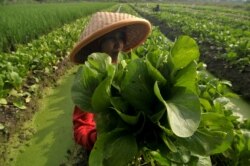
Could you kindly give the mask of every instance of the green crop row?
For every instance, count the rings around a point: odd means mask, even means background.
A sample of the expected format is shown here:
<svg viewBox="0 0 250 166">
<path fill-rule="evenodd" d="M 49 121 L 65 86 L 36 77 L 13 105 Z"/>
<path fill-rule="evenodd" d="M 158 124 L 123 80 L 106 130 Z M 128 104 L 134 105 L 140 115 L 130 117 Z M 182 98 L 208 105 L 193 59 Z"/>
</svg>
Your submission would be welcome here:
<svg viewBox="0 0 250 166">
<path fill-rule="evenodd" d="M 65 25 L 45 35 L 40 36 L 39 38 L 28 43 L 23 45 L 18 45 L 15 52 L 6 53 L 0 52 L 0 106 L 14 105 L 16 107 L 25 109 L 26 102 L 30 101 L 31 94 L 36 93 L 38 88 L 40 84 L 44 84 L 42 76 L 46 75 L 51 76 L 54 72 L 58 70 L 58 64 L 67 58 L 67 56 L 75 43 L 78 41 L 80 34 L 84 28 L 86 22 L 89 18 L 89 16 L 85 16 L 85 17 L 78 19 L 72 23 Z M 116 10 L 117 6 L 115 5 L 107 10 Z"/>
<path fill-rule="evenodd" d="M 164 5 L 164 9 L 162 9 L 172 13 L 178 13 L 184 15 L 189 15 L 191 12 L 193 17 L 194 15 L 195 17 L 195 18 L 200 20 L 201 19 L 214 22 L 215 23 L 224 26 L 222 25 L 226 25 L 230 27 L 231 28 L 241 29 L 245 31 L 250 31 L 250 20 L 249 22 L 250 16 L 239 14 L 241 13 L 236 14 L 230 13 L 226 13 L 221 11 L 215 10 L 217 11 L 209 10 L 200 10 L 196 8 L 185 6 L 174 6 Z"/>
<path fill-rule="evenodd" d="M 200 11 L 203 13 L 204 11 L 211 12 L 215 14 L 215 13 L 226 14 L 234 15 L 236 17 L 242 16 L 243 17 L 250 17 L 250 14 L 245 8 L 247 4 L 243 6 L 238 6 L 238 8 L 234 7 L 235 6 L 223 5 L 224 6 L 207 5 L 201 4 L 203 5 L 191 4 L 168 4 L 168 6 L 172 7 L 176 7 L 192 9 Z"/>
<path fill-rule="evenodd" d="M 250 64 L 250 45 L 249 40 L 250 36 L 250 32 L 249 28 L 250 22 L 249 20 L 242 21 L 241 23 L 237 22 L 233 22 L 234 19 L 229 17 L 228 18 L 224 15 L 220 16 L 213 14 L 217 12 L 207 12 L 207 10 L 197 12 L 193 12 L 193 10 L 179 7 L 169 7 L 168 5 L 164 4 L 161 5 L 161 13 L 152 13 L 153 4 L 151 4 L 147 6 L 140 6 L 136 9 L 138 9 L 149 14 L 154 15 L 161 20 L 168 26 L 174 29 L 179 29 L 184 34 L 190 35 L 197 38 L 199 41 L 199 43 L 207 43 L 222 53 L 216 58 L 222 58 L 226 60 L 232 64 L 236 64 L 239 70 L 243 70 L 246 66 Z M 224 52 L 221 50 L 225 50 Z"/>
<path fill-rule="evenodd" d="M 12 102 L 19 108 L 23 108 L 24 102 L 19 100 L 21 96 L 26 96 L 26 98 L 30 98 L 30 94 L 28 94 L 22 90 L 22 87 L 25 82 L 28 75 L 32 75 L 32 80 L 28 80 L 34 84 L 32 85 L 28 85 L 28 92 L 34 92 L 38 88 L 37 84 L 39 84 L 41 80 L 39 73 L 45 73 L 49 74 L 56 70 L 57 70 L 56 64 L 57 64 L 64 59 L 66 54 L 68 54 L 69 50 L 77 40 L 81 30 L 79 27 L 83 27 L 86 20 L 85 18 L 83 19 L 78 19 L 75 23 L 66 25 L 58 30 L 52 32 L 45 36 L 41 36 L 38 40 L 35 40 L 30 43 L 18 47 L 16 52 L 8 53 L 0 53 L 0 66 L 1 70 L 0 77 L 0 103 L 4 105 L 9 103 L 6 98 L 12 96 L 17 97 L 17 101 Z"/>
<path fill-rule="evenodd" d="M 37 38 L 41 35 L 43 35 L 61 26 L 66 23 L 70 22 L 104 8 L 111 7 L 114 3 L 94 3 L 82 2 L 80 3 L 65 3 L 31 4 L 21 4 L 0 6 L 0 52 L 5 52 L 16 51 L 16 44 L 23 44 Z"/>
</svg>

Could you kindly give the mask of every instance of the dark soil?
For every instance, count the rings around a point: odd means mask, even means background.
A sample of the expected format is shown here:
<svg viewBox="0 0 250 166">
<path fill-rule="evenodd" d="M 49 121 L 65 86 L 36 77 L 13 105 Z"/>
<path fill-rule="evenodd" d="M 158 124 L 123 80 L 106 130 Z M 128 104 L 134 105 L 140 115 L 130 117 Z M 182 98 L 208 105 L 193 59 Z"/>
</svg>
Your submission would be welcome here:
<svg viewBox="0 0 250 166">
<path fill-rule="evenodd" d="M 60 166 L 88 166 L 88 161 L 89 153 L 91 153 L 85 150 L 79 145 L 75 144 L 73 148 L 72 149 L 67 151 L 66 160 L 67 161 L 65 161 L 60 164 Z"/>
<path fill-rule="evenodd" d="M 239 70 L 236 65 L 232 65 L 225 61 L 226 60 L 215 58 L 220 54 L 224 53 L 226 49 L 215 49 L 218 48 L 209 43 L 198 43 L 200 49 L 201 55 L 200 60 L 207 64 L 207 70 L 216 77 L 222 80 L 227 80 L 231 82 L 232 84 L 232 90 L 243 98 L 248 101 L 250 101 L 250 65 L 246 66 L 243 70 Z M 154 16 L 143 13 L 135 9 L 137 12 L 145 18 L 149 20 L 153 25 L 158 26 L 162 33 L 169 39 L 173 41 L 179 36 L 184 34 L 179 27 L 172 27 L 168 26 L 168 24 L 163 21 L 159 20 Z M 192 36 L 194 37 L 197 35 L 193 34 Z"/>
</svg>

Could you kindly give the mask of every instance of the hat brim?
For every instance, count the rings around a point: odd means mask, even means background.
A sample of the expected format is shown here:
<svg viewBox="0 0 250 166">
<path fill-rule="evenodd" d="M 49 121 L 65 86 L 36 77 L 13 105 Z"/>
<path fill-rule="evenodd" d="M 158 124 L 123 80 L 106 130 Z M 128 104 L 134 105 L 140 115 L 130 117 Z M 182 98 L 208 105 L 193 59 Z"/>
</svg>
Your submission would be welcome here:
<svg viewBox="0 0 250 166">
<path fill-rule="evenodd" d="M 132 19 L 128 19 L 117 22 L 107 26 L 93 33 L 85 38 L 85 39 L 81 40 L 75 45 L 70 54 L 70 60 L 75 63 L 83 63 L 87 58 L 87 56 L 95 51 L 91 45 L 92 42 L 106 34 L 117 29 L 124 27 L 126 27 L 126 43 L 122 51 L 126 52 L 129 51 L 134 48 L 143 43 L 146 39 L 151 30 L 151 25 L 147 20 L 139 18 L 130 18 Z"/>
</svg>

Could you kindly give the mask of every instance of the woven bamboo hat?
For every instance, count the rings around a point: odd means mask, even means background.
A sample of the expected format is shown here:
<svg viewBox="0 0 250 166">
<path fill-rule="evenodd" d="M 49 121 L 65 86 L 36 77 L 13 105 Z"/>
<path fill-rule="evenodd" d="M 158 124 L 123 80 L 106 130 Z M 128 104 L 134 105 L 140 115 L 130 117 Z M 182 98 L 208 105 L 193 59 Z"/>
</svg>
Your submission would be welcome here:
<svg viewBox="0 0 250 166">
<path fill-rule="evenodd" d="M 96 46 L 97 44 L 95 41 L 104 35 L 112 31 L 116 30 L 120 28 L 125 28 L 125 36 L 126 42 L 124 47 L 122 51 L 127 52 L 141 44 L 145 41 L 147 37 L 151 30 L 151 26 L 150 22 L 144 19 L 136 17 L 132 15 L 125 13 L 100 12 L 98 12 L 93 15 L 80 37 L 80 40 L 76 44 L 72 50 L 70 54 L 70 60 L 76 63 L 83 63 L 87 58 L 87 56 L 94 52 L 98 51 Z"/>
</svg>

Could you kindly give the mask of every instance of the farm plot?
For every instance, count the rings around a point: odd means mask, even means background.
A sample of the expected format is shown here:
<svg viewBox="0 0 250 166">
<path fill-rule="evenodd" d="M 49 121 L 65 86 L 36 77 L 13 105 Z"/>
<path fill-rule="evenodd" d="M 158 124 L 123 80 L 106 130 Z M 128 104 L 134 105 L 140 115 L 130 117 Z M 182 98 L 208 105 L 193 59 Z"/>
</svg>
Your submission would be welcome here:
<svg viewBox="0 0 250 166">
<path fill-rule="evenodd" d="M 132 51 L 132 54 L 120 54 L 120 62 L 117 66 L 113 66 L 105 55 L 97 54 L 101 61 L 91 60 L 97 64 L 105 64 L 100 66 L 109 66 L 109 70 L 100 68 L 91 69 L 101 73 L 110 72 L 110 73 L 102 75 L 104 80 L 98 79 L 100 85 L 95 90 L 95 96 L 93 99 L 96 108 L 101 112 L 108 109 L 110 112 L 102 112 L 115 119 L 113 122 L 119 124 L 119 128 L 113 127 L 105 118 L 102 113 L 98 114 L 102 117 L 99 123 L 101 127 L 100 136 L 95 146 L 97 147 L 90 156 L 90 164 L 95 166 L 104 163 L 108 165 L 124 165 L 128 162 L 132 165 L 162 165 L 177 164 L 196 165 L 202 162 L 208 165 L 215 164 L 219 165 L 224 164 L 239 164 L 246 165 L 248 161 L 249 151 L 248 147 L 243 145 L 249 144 L 249 119 L 246 120 L 236 112 L 238 108 L 226 97 L 235 96 L 226 88 L 231 84 L 226 81 L 221 81 L 208 75 L 205 70 L 205 65 L 199 61 L 199 50 L 195 40 L 187 36 L 180 36 L 176 42 L 172 42 L 168 39 L 155 28 L 151 35 L 144 45 Z M 70 31 L 71 32 L 79 35 L 79 26 L 83 26 L 83 19 L 79 24 L 75 24 Z M 58 71 L 57 66 L 51 65 L 55 67 L 42 70 L 41 73 Z M 111 86 L 113 80 L 109 77 L 113 74 L 115 68 L 118 74 L 114 76 L 115 80 Z M 116 91 L 115 96 L 108 91 L 109 87 Z M 113 88 L 120 88 L 127 93 L 120 94 L 118 90 Z M 100 102 L 100 96 L 105 94 L 106 98 Z M 123 81 L 122 73 L 130 73 L 125 75 L 126 79 Z M 167 118 L 171 115 L 179 118 Z M 104 153 L 104 149 L 109 149 L 108 153 Z M 180 58 L 185 58 L 185 61 L 179 61 Z M 123 103 L 122 96 L 127 102 Z M 185 117 L 191 121 L 184 121 Z M 38 85 L 43 80 L 39 79 Z M 182 128 L 177 128 L 180 123 Z M 24 106 L 16 104 L 14 106 Z M 110 104 L 114 109 L 110 109 Z M 42 48 L 48 49 L 48 46 Z M 112 103 L 109 101 L 112 97 Z M 106 127 L 112 130 L 106 130 Z"/>
<path fill-rule="evenodd" d="M 16 51 L 16 46 L 19 44 L 24 44 L 38 38 L 39 36 L 44 35 L 53 30 L 62 26 L 66 23 L 69 23 L 77 19 L 88 15 L 94 12 L 114 5 L 114 3 L 94 3 L 84 2 L 82 3 L 53 3 L 31 4 L 24 4 L 4 5 L 0 5 L 0 52 L 7 52 Z"/>
<path fill-rule="evenodd" d="M 249 14 L 245 14 L 246 11 L 237 12 L 239 11 L 229 10 L 222 8 L 219 11 L 219 7 L 214 7 L 214 9 L 203 7 L 196 6 L 196 7 L 185 5 L 179 5 L 161 4 L 161 11 L 157 13 L 152 11 L 152 7 L 156 6 L 152 4 L 148 5 L 138 4 L 136 10 L 145 14 L 153 22 L 160 26 L 163 32 L 172 40 L 181 34 L 186 34 L 195 38 L 198 42 L 202 53 L 201 58 L 208 64 L 208 70 L 218 77 L 226 79 L 232 82 L 234 90 L 245 98 L 249 98 L 250 84 L 250 45 L 249 41 L 250 37 L 250 33 L 249 26 L 250 28 Z M 235 14 L 230 14 L 230 12 Z"/>
</svg>

